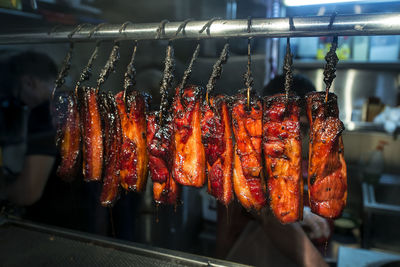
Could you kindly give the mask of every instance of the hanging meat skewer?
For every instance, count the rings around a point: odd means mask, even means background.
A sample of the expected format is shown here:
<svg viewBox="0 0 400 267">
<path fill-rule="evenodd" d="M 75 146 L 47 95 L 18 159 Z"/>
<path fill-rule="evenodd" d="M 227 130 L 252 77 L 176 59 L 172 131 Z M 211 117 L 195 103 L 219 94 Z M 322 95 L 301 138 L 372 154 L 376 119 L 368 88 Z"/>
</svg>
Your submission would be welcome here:
<svg viewBox="0 0 400 267">
<path fill-rule="evenodd" d="M 143 94 L 131 89 L 134 87 L 134 80 L 135 70 L 133 64 L 137 48 L 137 44 L 135 44 L 133 53 L 125 75 L 124 91 L 119 92 L 115 98 L 117 103 L 118 113 L 121 119 L 123 139 L 122 147 L 120 155 L 121 167 L 120 173 L 121 181 L 121 186 L 126 190 L 141 192 L 144 190 L 147 182 L 148 158 L 146 140 L 146 118 L 145 114 L 146 108 L 146 100 Z"/>
<path fill-rule="evenodd" d="M 63 179 L 67 181 L 72 181 L 75 177 L 77 173 L 80 155 L 80 147 L 81 139 L 80 132 L 78 104 L 76 98 L 73 94 L 70 94 L 67 99 L 68 105 L 67 109 L 66 120 L 64 124 L 57 130 L 57 145 L 60 150 L 61 160 L 60 164 L 57 169 L 57 175 Z"/>
<path fill-rule="evenodd" d="M 105 168 L 103 176 L 103 187 L 100 198 L 101 205 L 108 207 L 112 206 L 118 198 L 119 192 L 119 187 L 120 179 L 119 175 L 120 169 L 120 160 L 119 160 L 122 141 L 121 123 L 114 97 L 111 93 L 104 93 L 99 96 L 100 102 L 100 113 L 103 119 L 104 123 L 104 164 Z"/>
<path fill-rule="evenodd" d="M 149 154 L 149 168 L 153 184 L 153 195 L 154 199 L 157 204 L 167 204 L 176 205 L 180 191 L 180 187 L 174 180 L 172 176 L 173 152 L 173 145 L 172 141 L 173 131 L 172 117 L 169 113 L 166 117 L 162 126 L 159 122 L 159 112 L 152 112 L 147 117 L 147 143 Z"/>
<path fill-rule="evenodd" d="M 70 181 L 75 178 L 78 167 L 80 152 L 80 142 L 79 119 L 78 109 L 76 96 L 71 93 L 67 98 L 68 107 L 67 108 L 66 120 L 57 129 L 56 144 L 60 151 L 61 161 L 57 169 L 57 175 L 66 181 Z M 55 91 L 65 83 L 65 77 L 69 72 L 73 49 L 73 45 L 72 43 L 65 57 L 59 73 L 55 82 L 55 86 L 52 93 L 52 98 L 54 101 Z M 57 112 L 59 112 L 59 106 L 57 106 Z"/>
<path fill-rule="evenodd" d="M 326 56 L 327 64 L 324 72 L 327 88 L 326 92 L 316 92 L 310 93 L 306 96 L 307 108 L 307 115 L 309 120 L 310 126 L 309 162 L 308 177 L 308 182 L 310 205 L 312 211 L 321 216 L 328 218 L 338 218 L 346 204 L 347 194 L 347 173 L 346 164 L 344 158 L 344 151 L 342 137 L 342 133 L 344 130 L 344 124 L 340 121 L 336 95 L 329 93 L 329 88 L 334 78 L 335 67 L 338 60 L 336 54 L 335 50 L 337 46 L 337 37 L 335 37 L 331 49 Z"/>
<path fill-rule="evenodd" d="M 204 186 L 205 178 L 205 153 L 201 138 L 201 124 L 200 126 L 201 114 L 200 106 L 201 100 L 201 87 L 190 85 L 183 88 L 182 93 L 179 87 L 176 90 L 173 106 L 174 134 L 174 147 L 173 176 L 175 181 L 183 185 L 198 187 Z"/>
<path fill-rule="evenodd" d="M 167 96 L 168 88 L 170 88 L 173 80 L 173 71 L 174 67 L 173 56 L 173 48 L 170 43 L 167 47 L 164 74 L 160 89 L 162 101 L 158 112 L 152 112 L 147 115 L 147 147 L 149 155 L 149 167 L 150 173 L 153 183 L 153 195 L 154 199 L 157 204 L 167 204 L 176 205 L 180 191 L 180 187 L 174 180 L 172 176 L 173 154 L 174 147 L 172 138 L 173 136 L 173 120 L 171 114 L 167 114 Z"/>
<path fill-rule="evenodd" d="M 116 42 L 113 48 L 108 61 L 105 66 L 101 71 L 100 75 L 97 81 L 97 88 L 82 87 L 78 89 L 78 100 L 82 104 L 80 108 L 81 129 L 82 139 L 83 169 L 83 173 L 85 181 L 98 181 L 102 178 L 103 164 L 103 136 L 99 106 L 99 94 L 98 94 L 100 87 L 105 81 L 112 70 L 114 70 L 116 61 L 119 59 L 119 44 Z"/>
<path fill-rule="evenodd" d="M 82 87 L 77 88 L 79 101 L 82 104 L 80 108 L 81 129 L 82 139 L 83 169 L 83 176 L 86 181 L 98 181 L 101 179 L 103 170 L 103 135 L 101 123 L 101 117 L 99 107 L 99 89 L 115 66 L 114 66 L 119 57 L 119 44 L 115 43 L 105 67 L 101 71 L 99 78 L 97 80 L 97 88 Z"/>
<path fill-rule="evenodd" d="M 269 194 L 270 206 L 276 218 L 282 223 L 291 223 L 302 219 L 303 201 L 303 185 L 301 167 L 301 141 L 299 116 L 300 118 L 299 98 L 288 94 L 292 84 L 292 56 L 290 50 L 289 38 L 288 37 L 284 67 L 285 73 L 285 89 L 286 93 L 264 98 L 263 139 L 264 156 L 266 172 L 268 177 L 267 186 Z"/>
<path fill-rule="evenodd" d="M 312 211 L 317 214 L 327 218 L 338 218 L 346 204 L 347 192 L 347 177 L 346 164 L 344 160 L 342 134 L 344 128 L 343 124 L 338 117 L 339 113 L 337 103 L 337 98 L 333 93 L 329 93 L 327 103 L 325 103 L 325 92 L 314 92 L 306 95 L 307 107 L 307 113 L 310 124 L 309 164 L 308 177 L 308 182 L 310 205 Z"/>
<path fill-rule="evenodd" d="M 111 93 L 99 93 L 101 85 L 105 82 L 111 72 L 115 70 L 116 63 L 119 59 L 119 43 L 115 42 L 109 57 L 105 65 L 101 71 L 97 83 L 97 89 L 94 90 L 94 94 L 97 98 L 97 110 L 100 112 L 96 115 L 100 115 L 103 120 L 103 125 L 100 124 L 99 135 L 97 131 L 93 137 L 96 139 L 101 140 L 103 145 L 102 148 L 101 166 L 103 170 L 102 174 L 103 178 L 103 185 L 100 200 L 101 204 L 106 207 L 110 207 L 114 204 L 118 197 L 120 180 L 119 176 L 120 166 L 120 161 L 119 161 L 122 139 L 121 124 L 114 97 Z"/>
<path fill-rule="evenodd" d="M 221 202 L 222 204 L 227 205 L 232 201 L 233 197 L 232 179 L 233 161 L 233 146 L 231 122 L 231 118 L 229 111 L 227 97 L 221 95 L 215 96 L 209 96 L 211 91 L 215 86 L 216 80 L 220 77 L 222 70 L 222 64 L 226 63 L 228 56 L 228 50 L 229 46 L 227 43 L 221 53 L 219 60 L 215 63 L 211 77 L 207 85 L 207 90 L 206 99 L 201 108 L 202 110 L 201 128 L 202 134 L 202 143 L 204 144 L 207 167 L 208 187 L 208 192 Z"/>
<path fill-rule="evenodd" d="M 68 104 L 66 120 L 65 124 L 57 131 L 57 142 L 60 146 L 61 162 L 57 170 L 57 175 L 66 179 L 71 180 L 75 178 L 80 160 L 81 150 L 81 138 L 80 121 L 79 108 L 80 104 L 77 97 L 78 91 L 83 82 L 89 79 L 91 75 L 91 70 L 93 63 L 97 56 L 100 43 L 97 44 L 87 64 L 83 70 L 75 86 L 75 91 L 70 93 L 68 97 Z"/>
<path fill-rule="evenodd" d="M 264 100 L 263 139 L 263 143 L 266 172 L 268 176 L 268 189 L 271 209 L 278 220 L 282 223 L 289 223 L 301 220 L 303 207 L 302 203 L 303 193 L 303 185 L 301 171 L 301 145 L 299 116 L 300 110 L 298 97 L 291 96 L 287 99 L 285 94 L 268 97 Z"/>
<path fill-rule="evenodd" d="M 266 205 L 266 189 L 263 172 L 261 155 L 262 141 L 262 105 L 260 99 L 255 96 L 251 91 L 252 81 L 250 66 L 250 40 L 248 46 L 248 67 L 245 76 L 246 91 L 240 92 L 234 98 L 232 106 L 232 122 L 235 139 L 233 181 L 234 189 L 236 196 L 244 207 L 249 210 L 253 209 L 258 211 Z"/>
</svg>

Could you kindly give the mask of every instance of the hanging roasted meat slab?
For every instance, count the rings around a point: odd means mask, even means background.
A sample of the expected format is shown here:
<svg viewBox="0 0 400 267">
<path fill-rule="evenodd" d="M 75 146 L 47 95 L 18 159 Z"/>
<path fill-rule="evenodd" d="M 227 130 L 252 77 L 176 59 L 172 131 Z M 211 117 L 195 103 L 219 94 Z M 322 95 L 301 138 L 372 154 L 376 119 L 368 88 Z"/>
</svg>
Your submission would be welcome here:
<svg viewBox="0 0 400 267">
<path fill-rule="evenodd" d="M 303 185 L 301 167 L 301 142 L 299 116 L 300 115 L 299 98 L 290 95 L 287 100 L 284 94 L 264 98 L 263 114 L 263 148 L 266 172 L 268 178 L 267 183 L 271 209 L 278 220 L 282 223 L 289 223 L 301 220 L 303 207 L 302 203 L 303 193 Z"/>
<path fill-rule="evenodd" d="M 247 99 L 245 94 L 238 94 L 234 100 L 232 108 L 232 125 L 235 138 L 234 157 L 233 183 L 236 196 L 241 203 L 243 207 L 249 210 L 253 209 L 258 211 L 266 205 L 266 189 L 263 172 L 261 156 L 262 136 L 262 105 L 260 100 L 254 97 L 251 98 L 249 109 L 247 107 Z"/>
<path fill-rule="evenodd" d="M 154 199 L 157 204 L 169 204 L 176 205 L 180 190 L 179 186 L 172 177 L 173 149 L 173 124 L 171 114 L 167 115 L 163 125 L 159 124 L 159 112 L 153 112 L 147 115 L 147 145 L 149 156 L 149 167 L 150 173 L 153 183 L 153 193 Z"/>
<path fill-rule="evenodd" d="M 147 178 L 148 159 L 146 139 L 146 119 L 145 114 L 146 106 L 145 97 L 136 91 L 133 91 L 126 96 L 126 102 L 129 112 L 126 109 L 123 99 L 123 92 L 118 93 L 115 97 L 119 114 L 121 121 L 123 140 L 120 157 L 121 165 L 120 174 L 122 187 L 126 190 L 131 190 L 141 192 L 145 189 Z"/>
<path fill-rule="evenodd" d="M 83 176 L 86 181 L 96 181 L 100 180 L 102 176 L 103 160 L 103 142 L 101 120 L 98 103 L 98 95 L 96 89 L 87 87 L 78 88 L 78 100 L 80 104 L 81 102 L 80 109 L 81 128 L 82 140 L 83 168 Z"/>
<path fill-rule="evenodd" d="M 222 204 L 227 205 L 232 201 L 233 197 L 232 177 L 233 165 L 233 142 L 231 120 L 226 96 L 216 96 L 209 99 L 210 104 L 203 103 L 202 108 L 201 131 L 202 129 L 202 141 L 204 145 L 205 151 L 207 169 L 208 185 L 208 192 L 221 202 Z"/>
<path fill-rule="evenodd" d="M 307 115 L 309 120 L 310 126 L 309 160 L 308 179 L 308 185 L 310 205 L 312 211 L 317 214 L 327 218 L 338 218 L 346 204 L 347 194 L 347 174 L 343 148 L 342 133 L 344 129 L 344 125 L 339 118 L 339 112 L 337 104 L 337 97 L 333 93 L 329 93 L 327 103 L 325 103 L 325 92 L 313 92 L 306 95 L 307 109 Z"/>
<path fill-rule="evenodd" d="M 61 158 L 61 162 L 57 169 L 57 175 L 66 181 L 70 181 L 74 179 L 77 173 L 80 155 L 81 144 L 80 121 L 79 114 L 78 105 L 76 97 L 72 94 L 70 94 L 67 99 L 68 105 L 67 109 L 66 120 L 64 124 L 57 130 L 57 146 L 59 147 Z"/>
<path fill-rule="evenodd" d="M 100 104 L 100 113 L 103 119 L 104 124 L 104 168 L 103 187 L 100 198 L 100 201 L 103 206 L 112 206 L 118 198 L 120 179 L 120 156 L 122 141 L 122 136 L 121 123 L 114 97 L 110 92 L 99 96 Z"/>
<path fill-rule="evenodd" d="M 174 134 L 173 138 L 174 146 L 173 175 L 174 180 L 183 185 L 199 187 L 203 186 L 205 179 L 205 156 L 204 147 L 201 140 L 201 124 L 200 126 L 201 114 L 200 106 L 201 100 L 201 88 L 194 86 L 186 86 L 181 96 L 179 88 L 177 88 L 173 104 L 173 116 Z"/>
</svg>

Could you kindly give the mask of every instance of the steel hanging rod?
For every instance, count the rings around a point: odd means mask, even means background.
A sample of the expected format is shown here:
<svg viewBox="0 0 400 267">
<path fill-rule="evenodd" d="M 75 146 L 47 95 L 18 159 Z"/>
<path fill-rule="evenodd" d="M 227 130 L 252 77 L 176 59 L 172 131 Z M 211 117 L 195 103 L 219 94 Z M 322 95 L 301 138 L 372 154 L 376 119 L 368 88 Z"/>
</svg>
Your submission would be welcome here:
<svg viewBox="0 0 400 267">
<path fill-rule="evenodd" d="M 12 33 L 0 33 L 0 44 L 37 43 L 44 43 L 67 42 L 71 40 L 79 42 L 83 42 L 99 40 L 116 40 L 114 39 L 127 40 L 177 39 L 229 38 L 234 37 L 302 37 L 337 35 L 347 36 L 362 35 L 400 35 L 400 13 L 389 13 L 387 14 L 372 14 L 338 15 L 335 17 L 334 22 L 330 25 L 331 16 L 323 16 L 293 17 L 293 21 L 294 29 L 290 30 L 289 18 L 281 18 L 253 19 L 251 25 L 251 31 L 248 31 L 248 19 L 227 20 L 223 19 L 219 20 L 213 20 L 208 31 L 199 32 L 207 22 L 206 20 L 198 21 L 190 21 L 186 23 L 185 29 L 175 36 L 178 28 L 183 22 L 174 22 L 166 23 L 162 35 L 159 29 L 160 23 L 150 23 L 130 24 L 126 25 L 125 30 L 120 31 L 122 25 L 110 24 L 101 25 L 94 31 L 96 25 L 84 25 L 70 37 L 73 27 L 57 27 L 57 29 L 51 32 L 47 32 L 29 29 L 24 32 Z"/>
</svg>

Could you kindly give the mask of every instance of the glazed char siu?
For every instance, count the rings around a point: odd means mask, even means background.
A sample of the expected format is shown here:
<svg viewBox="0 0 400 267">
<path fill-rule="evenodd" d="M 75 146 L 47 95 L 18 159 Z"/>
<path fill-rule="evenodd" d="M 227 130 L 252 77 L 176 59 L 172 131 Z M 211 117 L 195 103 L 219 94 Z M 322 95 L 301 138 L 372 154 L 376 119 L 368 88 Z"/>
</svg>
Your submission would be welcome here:
<svg viewBox="0 0 400 267">
<path fill-rule="evenodd" d="M 260 100 L 252 96 L 250 103 L 250 109 L 247 108 L 247 99 L 245 94 L 238 94 L 234 100 L 232 110 L 232 123 L 235 139 L 233 181 L 234 189 L 236 196 L 244 207 L 248 210 L 253 209 L 259 211 L 266 203 L 266 189 L 264 180 L 261 156 L 262 128 L 262 105 Z"/>
<path fill-rule="evenodd" d="M 119 174 L 120 170 L 120 156 L 122 141 L 121 123 L 114 97 L 111 93 L 99 95 L 100 105 L 100 113 L 103 119 L 104 139 L 104 168 L 103 187 L 100 198 L 100 201 L 103 206 L 112 206 L 118 198 L 119 190 L 120 178 Z"/>
<path fill-rule="evenodd" d="M 287 99 L 284 94 L 264 98 L 263 117 L 263 148 L 265 164 L 265 168 L 268 179 L 267 184 L 270 202 L 270 207 L 277 219 L 282 223 L 291 223 L 302 219 L 302 213 L 303 207 L 302 203 L 303 193 L 303 185 L 301 167 L 301 144 L 299 116 L 299 98 L 291 96 Z"/>
<path fill-rule="evenodd" d="M 227 205 L 232 201 L 233 197 L 232 181 L 233 159 L 233 146 L 231 122 L 226 96 L 210 97 L 210 104 L 203 103 L 202 108 L 202 118 L 201 122 L 202 140 L 205 150 L 208 181 L 208 192 L 221 202 L 222 204 Z"/>
<path fill-rule="evenodd" d="M 148 160 L 146 140 L 146 117 L 145 113 L 146 109 L 145 97 L 136 91 L 133 91 L 126 96 L 126 102 L 129 112 L 127 112 L 123 99 L 123 92 L 118 93 L 115 97 L 117 103 L 118 113 L 121 119 L 122 135 L 122 145 L 120 158 L 121 164 L 120 174 L 122 187 L 126 190 L 141 192 L 145 189 L 147 180 L 147 170 Z"/>
<path fill-rule="evenodd" d="M 81 125 L 82 143 L 83 165 L 83 174 L 85 181 L 96 181 L 100 180 L 102 176 L 103 150 L 103 142 L 101 120 L 98 104 L 98 97 L 97 90 L 93 88 L 83 87 L 78 90 L 78 100 L 80 104 L 80 113 Z"/>
<path fill-rule="evenodd" d="M 78 105 L 76 97 L 71 93 L 67 99 L 68 103 L 66 119 L 65 123 L 57 130 L 57 146 L 60 148 L 61 162 L 57 169 L 57 175 L 63 179 L 67 181 L 72 181 L 75 177 L 79 168 L 80 148 L 81 143 L 80 128 L 80 123 Z"/>
<path fill-rule="evenodd" d="M 201 88 L 194 86 L 185 86 L 181 97 L 179 88 L 176 89 L 176 93 L 173 104 L 173 116 L 174 134 L 173 138 L 174 146 L 173 175 L 174 180 L 183 185 L 199 187 L 203 186 L 205 179 L 205 156 L 204 147 L 201 141 L 201 124 L 200 126 L 201 114 L 200 106 L 201 100 Z"/>
<path fill-rule="evenodd" d="M 341 135 L 344 129 L 344 124 L 340 121 L 336 95 L 329 93 L 327 103 L 325 103 L 325 92 L 313 92 L 306 95 L 307 109 L 307 115 L 309 120 L 310 126 L 309 162 L 308 177 L 308 187 L 311 211 L 326 218 L 338 218 L 346 204 L 347 192 L 347 181 L 346 164 L 344 160 L 343 142 Z"/>
<path fill-rule="evenodd" d="M 154 199 L 157 204 L 169 204 L 176 205 L 180 190 L 179 186 L 172 177 L 173 153 L 173 144 L 172 139 L 173 131 L 172 116 L 168 115 L 163 125 L 160 125 L 159 120 L 159 112 L 153 112 L 147 115 L 147 145 L 149 156 L 149 167 L 150 173 L 153 183 L 153 193 Z"/>
</svg>

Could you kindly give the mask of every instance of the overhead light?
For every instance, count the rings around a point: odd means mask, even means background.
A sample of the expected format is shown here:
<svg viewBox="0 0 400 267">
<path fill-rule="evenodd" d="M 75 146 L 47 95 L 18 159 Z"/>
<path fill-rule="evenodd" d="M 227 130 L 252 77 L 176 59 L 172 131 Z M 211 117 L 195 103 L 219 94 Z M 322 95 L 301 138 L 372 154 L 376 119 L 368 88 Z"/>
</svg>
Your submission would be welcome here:
<svg viewBox="0 0 400 267">
<path fill-rule="evenodd" d="M 369 0 L 284 0 L 284 4 L 287 6 L 297 6 L 316 5 L 330 4 L 337 3 L 351 3 L 362 2 L 367 3 L 388 2 L 392 2 L 392 0 L 385 1 Z"/>
</svg>

